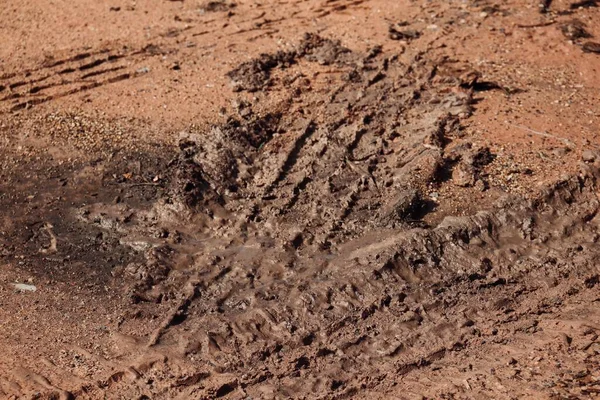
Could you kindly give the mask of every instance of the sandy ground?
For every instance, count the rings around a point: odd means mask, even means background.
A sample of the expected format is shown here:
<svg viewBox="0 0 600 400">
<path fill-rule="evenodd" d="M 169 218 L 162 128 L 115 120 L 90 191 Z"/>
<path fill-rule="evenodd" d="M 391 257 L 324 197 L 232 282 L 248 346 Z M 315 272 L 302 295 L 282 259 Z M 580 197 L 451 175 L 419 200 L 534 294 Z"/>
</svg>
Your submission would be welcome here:
<svg viewBox="0 0 600 400">
<path fill-rule="evenodd" d="M 597 188 L 600 164 L 600 10 L 595 1 L 300 0 L 296 1 L 26 1 L 4 0 L 0 6 L 0 154 L 0 208 L 0 397 L 10 399 L 246 399 L 250 398 L 551 399 L 597 398 L 600 393 L 599 197 Z"/>
</svg>

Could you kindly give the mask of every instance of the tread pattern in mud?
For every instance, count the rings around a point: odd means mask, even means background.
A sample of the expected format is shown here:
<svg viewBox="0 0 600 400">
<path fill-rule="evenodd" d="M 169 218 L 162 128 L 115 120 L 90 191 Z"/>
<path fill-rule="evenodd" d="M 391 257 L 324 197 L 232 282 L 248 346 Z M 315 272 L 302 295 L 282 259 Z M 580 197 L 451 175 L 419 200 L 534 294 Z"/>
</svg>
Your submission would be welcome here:
<svg viewBox="0 0 600 400">
<path fill-rule="evenodd" d="M 143 55 L 147 51 L 131 52 L 121 52 L 106 50 L 94 52 L 85 52 L 63 59 L 49 61 L 41 67 L 18 73 L 10 73 L 0 76 L 0 102 L 8 105 L 8 111 L 16 111 L 63 97 L 83 92 L 120 81 L 134 78 L 147 72 L 144 68 L 133 70 L 129 67 L 127 59 L 138 55 Z"/>
<path fill-rule="evenodd" d="M 564 321 L 556 307 L 557 302 L 573 303 L 592 297 L 597 282 L 598 201 L 594 166 L 549 188 L 535 201 L 506 197 L 492 209 L 467 217 L 447 217 L 439 226 L 428 226 L 421 219 L 433 207 L 428 192 L 446 178 L 475 185 L 484 179 L 477 170 L 492 159 L 489 150 L 448 145 L 471 110 L 472 94 L 455 79 L 441 75 L 438 61 L 419 56 L 407 63 L 395 55 L 383 55 L 378 47 L 363 55 L 344 48 L 340 43 L 308 34 L 295 50 L 285 54 L 264 55 L 229 73 L 240 92 L 284 88 L 283 102 L 261 104 L 240 100 L 226 122 L 206 130 L 182 134 L 177 157 L 171 163 L 171 190 L 148 210 L 122 210 L 136 215 L 135 223 L 118 225 L 122 243 L 149 241 L 145 262 L 127 265 L 115 277 L 130 284 L 132 307 L 168 307 L 150 337 L 119 337 L 120 351 L 112 363 L 91 352 L 82 352 L 86 362 L 104 365 L 101 381 L 68 388 L 75 396 L 93 398 L 95 394 L 179 398 L 352 398 L 373 395 L 394 396 L 399 381 L 412 383 L 415 393 L 402 389 L 400 396 L 417 397 L 420 370 L 444 369 L 447 358 L 456 358 L 485 341 L 503 344 L 513 332 L 536 332 L 536 317 L 545 313 Z M 114 206 L 98 203 L 78 210 L 90 225 L 99 214 L 108 221 Z M 598 365 L 597 355 L 580 350 L 581 363 L 591 369 Z M 335 77 L 322 86 L 313 72 L 335 69 Z M 569 394 L 554 387 L 548 386 L 548 393 Z"/>
<path fill-rule="evenodd" d="M 449 218 L 435 228 L 424 225 L 419 218 L 428 211 L 427 190 L 446 176 L 445 169 L 464 158 L 472 168 L 490 158 L 488 153 L 446 151 L 446 145 L 464 117 L 470 114 L 470 92 L 456 89 L 457 81 L 437 76 L 434 64 L 420 59 L 407 66 L 396 57 L 379 57 L 377 49 L 364 56 L 334 49 L 341 44 L 308 35 L 312 54 L 324 54 L 328 61 L 308 58 L 303 50 L 269 59 L 264 54 L 256 65 L 240 69 L 253 84 L 239 89 L 255 90 L 255 85 L 276 85 L 271 73 L 284 71 L 282 79 L 316 63 L 321 67 L 335 65 L 341 78 L 324 93 L 310 90 L 310 82 L 302 81 L 290 89 L 295 95 L 268 112 L 256 111 L 254 105 L 241 102 L 227 123 L 205 132 L 184 134 L 170 200 L 156 207 L 184 209 L 191 220 L 202 221 L 203 242 L 187 268 L 163 274 L 152 288 L 137 284 L 137 290 L 158 293 L 183 287 L 182 296 L 148 344 L 155 352 L 169 354 L 169 363 L 156 362 L 144 373 L 156 380 L 175 363 L 181 372 L 180 384 L 158 392 L 165 397 L 272 397 L 351 398 L 367 392 L 393 391 L 394 382 L 466 350 L 497 322 L 510 324 L 515 313 L 526 319 L 537 313 L 551 294 L 542 292 L 534 301 L 521 304 L 521 294 L 538 291 L 540 275 L 557 276 L 569 269 L 584 281 L 591 271 L 589 262 L 567 263 L 557 267 L 549 261 L 558 256 L 552 244 L 566 239 L 563 230 L 570 226 L 581 226 L 580 234 L 568 240 L 593 240 L 597 228 L 580 224 L 595 218 L 599 202 L 592 193 L 593 179 L 564 181 L 537 204 L 509 198 L 494 211 L 479 213 L 471 217 Z M 592 260 L 597 252 L 589 247 L 583 259 Z M 553 293 L 563 295 L 567 289 L 560 285 Z M 568 199 L 575 192 L 578 200 L 570 206 Z M 566 216 L 548 223 L 548 215 Z"/>
<path fill-rule="evenodd" d="M 216 12 L 218 16 L 238 6 L 233 2 L 205 2 L 201 8 L 202 12 L 195 11 L 190 18 L 186 18 L 184 26 L 178 25 L 149 35 L 147 45 L 138 47 L 130 44 L 108 43 L 96 48 L 72 48 L 59 57 L 50 57 L 34 66 L 26 68 L 18 65 L 0 74 L 0 112 L 16 112 L 59 99 L 88 92 L 112 84 L 137 78 L 153 71 L 144 62 L 150 57 L 187 51 L 189 46 L 196 47 L 196 39 L 209 37 L 211 41 L 219 42 L 224 36 L 242 43 L 252 42 L 264 36 L 270 36 L 277 32 L 280 26 L 288 24 L 292 21 L 318 17 L 324 17 L 332 13 L 343 12 L 360 7 L 365 0 L 329 1 L 309 5 L 294 4 L 293 18 L 289 20 L 289 15 L 280 15 L 281 11 L 269 4 L 254 4 L 249 7 L 245 7 L 243 12 L 228 14 L 226 19 L 235 22 L 222 24 L 220 19 L 210 16 Z M 203 49 L 215 47 L 216 43 L 206 44 L 202 41 L 199 47 Z M 175 16 L 175 21 L 182 22 L 181 17 Z"/>
</svg>

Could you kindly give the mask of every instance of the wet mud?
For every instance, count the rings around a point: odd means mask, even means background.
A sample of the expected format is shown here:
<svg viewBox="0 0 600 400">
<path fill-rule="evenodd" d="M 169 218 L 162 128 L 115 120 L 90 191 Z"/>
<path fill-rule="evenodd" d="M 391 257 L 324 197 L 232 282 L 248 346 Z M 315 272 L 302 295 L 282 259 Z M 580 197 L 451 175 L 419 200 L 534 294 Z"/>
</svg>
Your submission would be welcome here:
<svg viewBox="0 0 600 400">
<path fill-rule="evenodd" d="M 533 391 L 562 399 L 598 392 L 598 327 L 577 311 L 577 304 L 598 301 L 599 201 L 597 187 L 599 160 L 593 154 L 581 165 L 580 172 L 539 189 L 532 200 L 508 194 L 490 184 L 487 169 L 496 157 L 489 148 L 471 143 L 460 133 L 477 105 L 474 96 L 477 79 L 455 68 L 451 59 L 384 53 L 377 45 L 362 53 L 342 46 L 339 41 L 308 34 L 289 51 L 261 55 L 236 67 L 228 75 L 240 97 L 224 114 L 224 123 L 182 131 L 177 146 L 144 153 L 118 153 L 86 164 L 68 163 L 58 167 L 53 160 L 40 159 L 27 163 L 6 157 L 0 205 L 10 211 L 2 227 L 1 251 L 5 260 L 27 255 L 25 269 L 38 278 L 86 283 L 92 292 L 107 285 L 118 288 L 118 297 L 107 304 L 128 316 L 119 320 L 119 333 L 112 336 L 116 348 L 104 354 L 119 363 L 101 362 L 102 357 L 78 349 L 78 368 L 95 368 L 93 380 L 53 387 L 40 366 L 39 375 L 24 372 L 18 385 L 0 384 L 0 393 L 40 394 L 41 398 L 351 398 L 374 397 L 419 398 L 423 393 L 450 398 L 490 395 L 495 379 L 504 379 L 506 399 Z M 494 193 L 492 201 L 464 217 L 444 210 L 436 192 L 444 185 Z M 554 348 L 558 356 L 533 360 L 517 347 L 523 343 Z M 506 345 L 507 360 L 486 360 L 487 349 Z M 75 365 L 56 359 L 56 368 L 77 376 Z M 393 28 L 394 39 L 411 40 L 419 35 Z M 441 386 L 434 379 L 453 375 L 461 385 Z M 543 332 L 562 335 L 560 343 L 547 344 Z M 563 29 L 564 35 L 583 37 L 577 25 Z M 562 332 L 567 324 L 580 333 L 576 338 Z M 553 365 L 534 374 L 533 362 Z M 326 79 L 329 84 L 315 89 L 312 79 Z M 210 2 L 211 11 L 221 11 L 226 3 Z M 268 97 L 269 88 L 279 89 L 276 102 Z M 267 97 L 244 95 L 266 90 Z"/>
</svg>

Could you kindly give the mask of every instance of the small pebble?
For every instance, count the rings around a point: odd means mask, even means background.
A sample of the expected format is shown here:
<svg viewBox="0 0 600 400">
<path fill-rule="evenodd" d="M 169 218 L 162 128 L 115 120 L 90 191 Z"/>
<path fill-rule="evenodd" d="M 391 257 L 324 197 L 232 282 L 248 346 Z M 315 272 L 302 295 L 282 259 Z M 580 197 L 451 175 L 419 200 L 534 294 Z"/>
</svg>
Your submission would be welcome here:
<svg viewBox="0 0 600 400">
<path fill-rule="evenodd" d="M 17 290 L 25 292 L 34 292 L 37 290 L 36 286 L 27 284 L 18 283 L 14 283 L 13 285 L 15 288 Z"/>
</svg>

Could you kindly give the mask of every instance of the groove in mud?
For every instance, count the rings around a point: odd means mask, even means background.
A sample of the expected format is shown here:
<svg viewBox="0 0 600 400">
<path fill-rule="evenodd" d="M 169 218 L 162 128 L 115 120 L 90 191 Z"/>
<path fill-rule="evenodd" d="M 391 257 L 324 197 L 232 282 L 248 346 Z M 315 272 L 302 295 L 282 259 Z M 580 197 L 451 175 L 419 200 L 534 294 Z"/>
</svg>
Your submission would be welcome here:
<svg viewBox="0 0 600 400">
<path fill-rule="evenodd" d="M 138 72 L 130 73 L 128 72 L 104 79 L 103 81 L 92 82 L 63 92 L 52 95 L 48 95 L 44 97 L 34 98 L 15 104 L 10 109 L 11 112 L 25 109 L 32 106 L 41 104 L 60 98 L 94 89 L 106 85 L 129 79 L 135 78 L 143 74 L 143 72 Z M 14 98 L 20 98 L 17 94 Z M 59 85 L 53 85 L 52 87 L 61 86 Z"/>
</svg>

